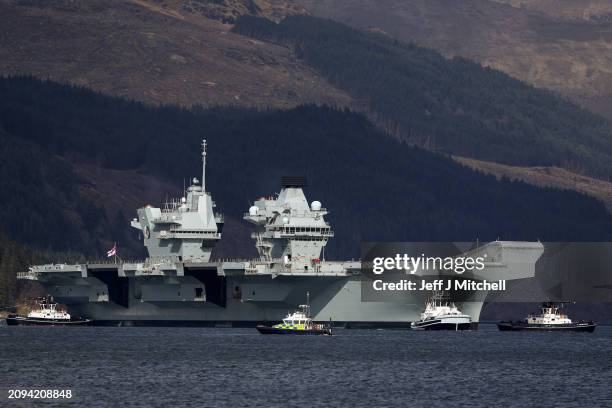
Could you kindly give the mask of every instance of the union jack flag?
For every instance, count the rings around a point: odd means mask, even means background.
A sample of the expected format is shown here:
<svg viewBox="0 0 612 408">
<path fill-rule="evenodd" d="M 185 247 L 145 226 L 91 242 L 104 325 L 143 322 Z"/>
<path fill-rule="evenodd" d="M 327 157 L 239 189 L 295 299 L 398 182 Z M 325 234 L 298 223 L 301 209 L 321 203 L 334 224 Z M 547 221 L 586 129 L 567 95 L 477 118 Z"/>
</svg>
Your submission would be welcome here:
<svg viewBox="0 0 612 408">
<path fill-rule="evenodd" d="M 109 250 L 107 252 L 107 257 L 111 257 L 116 255 L 117 251 L 117 247 L 116 242 L 113 247 Z"/>
</svg>

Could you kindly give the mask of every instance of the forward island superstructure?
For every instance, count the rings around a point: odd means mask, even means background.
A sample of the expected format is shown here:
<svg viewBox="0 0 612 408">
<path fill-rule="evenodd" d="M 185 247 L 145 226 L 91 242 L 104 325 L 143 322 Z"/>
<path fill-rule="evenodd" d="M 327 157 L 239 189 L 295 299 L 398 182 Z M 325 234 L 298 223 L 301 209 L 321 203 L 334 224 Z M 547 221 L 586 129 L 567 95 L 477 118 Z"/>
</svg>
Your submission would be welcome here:
<svg viewBox="0 0 612 408">
<path fill-rule="evenodd" d="M 63 264 L 36 265 L 18 274 L 18 279 L 38 280 L 57 301 L 66 305 L 71 313 L 94 320 L 95 324 L 118 325 L 184 325 L 239 327 L 279 321 L 302 302 L 306 293 L 310 294 L 311 319 L 316 322 L 332 322 L 351 327 L 409 327 L 411 322 L 418 319 L 429 294 L 406 293 L 401 302 L 363 302 L 361 288 L 363 275 L 360 261 L 327 261 L 324 255 L 325 245 L 335 234 L 325 218 L 327 211 L 319 201 L 308 202 L 304 194 L 305 180 L 300 177 L 282 177 L 279 196 L 256 200 L 243 218 L 256 226 L 252 236 L 259 255 L 255 260 L 211 261 L 212 250 L 221 237 L 224 221 L 223 215 L 215 212 L 215 204 L 205 185 L 206 144 L 203 140 L 202 147 L 202 180 L 193 179 L 184 196 L 165 204 L 162 208 L 146 206 L 138 210 L 130 225 L 140 231 L 149 256 L 142 262 Z M 543 251 L 542 243 L 497 241 L 478 247 L 479 255 L 487 254 L 488 279 L 515 279 L 533 277 L 535 269 L 535 262 Z M 481 292 L 479 297 L 457 304 L 463 312 L 471 316 L 472 322 L 477 322 L 484 299 Z"/>
<path fill-rule="evenodd" d="M 138 217 L 131 221 L 132 227 L 142 231 L 144 239 L 144 244 L 150 255 L 149 261 L 164 260 L 198 262 L 209 262 L 212 250 L 220 238 L 224 222 L 223 216 L 214 212 L 215 205 L 210 194 L 205 191 L 206 141 L 202 141 L 202 177 L 201 186 L 198 178 L 193 178 L 191 186 L 186 189 L 186 195 L 178 200 L 167 203 L 163 209 L 147 206 L 137 211 Z"/>
</svg>

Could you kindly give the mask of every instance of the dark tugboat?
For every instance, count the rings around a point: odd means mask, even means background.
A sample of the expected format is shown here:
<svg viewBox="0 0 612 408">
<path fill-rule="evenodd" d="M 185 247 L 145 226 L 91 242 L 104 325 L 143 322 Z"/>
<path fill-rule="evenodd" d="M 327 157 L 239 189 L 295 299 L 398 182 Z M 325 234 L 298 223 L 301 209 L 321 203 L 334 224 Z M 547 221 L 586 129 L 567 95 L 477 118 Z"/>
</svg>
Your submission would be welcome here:
<svg viewBox="0 0 612 408">
<path fill-rule="evenodd" d="M 30 312 L 26 317 L 13 314 L 9 315 L 6 319 L 7 325 L 41 325 L 62 326 L 85 325 L 91 323 L 91 320 L 85 319 L 72 319 L 70 315 L 66 312 L 61 310 L 57 310 L 57 303 L 54 302 L 52 298 L 41 298 L 37 302 L 39 308 Z"/>
<path fill-rule="evenodd" d="M 331 323 L 327 325 L 314 323 L 310 316 L 310 308 L 308 300 L 309 296 L 307 292 L 307 303 L 304 305 L 299 305 L 297 311 L 288 314 L 281 323 L 271 326 L 258 325 L 256 328 L 262 334 L 300 335 L 332 335 Z"/>
<path fill-rule="evenodd" d="M 565 314 L 560 313 L 559 308 L 554 302 L 544 302 L 541 307 L 541 314 L 534 315 L 530 315 L 522 321 L 511 321 L 498 323 L 498 327 L 500 331 L 538 331 L 555 332 L 559 331 L 578 332 L 587 332 L 591 333 L 595 330 L 596 324 L 591 321 L 586 323 L 582 321 L 575 323 Z"/>
</svg>

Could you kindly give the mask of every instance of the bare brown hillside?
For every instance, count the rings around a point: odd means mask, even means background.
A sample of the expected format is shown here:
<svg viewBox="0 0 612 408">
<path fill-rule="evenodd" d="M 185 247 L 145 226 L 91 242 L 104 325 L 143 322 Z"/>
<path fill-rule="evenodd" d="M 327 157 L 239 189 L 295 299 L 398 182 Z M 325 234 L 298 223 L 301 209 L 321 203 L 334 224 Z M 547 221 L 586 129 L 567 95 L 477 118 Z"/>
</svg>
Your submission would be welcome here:
<svg viewBox="0 0 612 408">
<path fill-rule="evenodd" d="M 254 13 L 277 18 L 284 13 L 297 12 L 295 7 L 289 6 L 278 0 L 228 0 L 224 1 L 90 0 L 86 1 L 48 0 L 21 1 L 15 0 L 0 0 L 0 74 L 27 74 L 85 86 L 107 93 L 153 103 L 190 105 L 194 104 L 291 107 L 303 103 L 324 103 L 344 106 L 352 103 L 349 96 L 331 86 L 315 72 L 297 61 L 291 50 L 232 34 L 226 22 L 241 13 Z"/>
<path fill-rule="evenodd" d="M 375 0 L 293 0 L 314 15 L 329 18 L 361 28 L 378 29 L 404 41 L 412 41 L 438 50 L 448 56 L 462 56 L 479 61 L 484 65 L 498 69 L 534 85 L 558 91 L 596 112 L 612 117 L 612 21 L 609 17 L 612 10 L 612 2 L 604 0 L 389 0 L 382 2 Z"/>
<path fill-rule="evenodd" d="M 498 177 L 506 177 L 510 179 L 523 181 L 537 186 L 546 187 L 551 187 L 581 192 L 596 198 L 603 202 L 612 213 L 612 182 L 592 178 L 574 173 L 558 167 L 519 167 L 455 156 L 455 160 L 467 166 L 485 173 L 492 174 Z"/>
<path fill-rule="evenodd" d="M 508 0 L 492 0 L 497 2 L 510 5 L 514 7 L 537 11 L 541 12 L 553 17 L 561 19 L 596 21 L 612 21 L 612 3 L 608 0 Z"/>
</svg>

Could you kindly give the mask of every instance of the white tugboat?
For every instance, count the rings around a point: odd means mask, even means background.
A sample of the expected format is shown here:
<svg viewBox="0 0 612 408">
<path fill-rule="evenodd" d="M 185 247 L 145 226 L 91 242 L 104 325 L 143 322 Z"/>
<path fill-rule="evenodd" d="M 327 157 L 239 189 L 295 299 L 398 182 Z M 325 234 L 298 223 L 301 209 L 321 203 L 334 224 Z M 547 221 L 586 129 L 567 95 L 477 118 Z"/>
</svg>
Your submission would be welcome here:
<svg viewBox="0 0 612 408">
<path fill-rule="evenodd" d="M 541 307 L 541 313 L 536 315 L 531 314 L 521 321 L 517 321 L 501 322 L 497 324 L 500 331 L 561 331 L 584 332 L 594 332 L 596 324 L 591 321 L 586 323 L 582 321 L 575 323 L 566 315 L 560 312 L 558 306 L 552 302 L 544 302 Z"/>
<path fill-rule="evenodd" d="M 57 310 L 57 303 L 54 302 L 52 298 L 42 298 L 36 302 L 39 308 L 28 313 L 27 317 L 11 314 L 6 319 L 7 325 L 81 325 L 89 324 L 92 320 L 82 319 L 73 320 L 70 314 L 62 310 Z"/>
<path fill-rule="evenodd" d="M 258 325 L 257 330 L 263 334 L 281 334 L 304 335 L 332 335 L 331 323 L 327 325 L 314 323 L 311 318 L 309 300 L 309 293 L 307 293 L 307 303 L 304 305 L 299 305 L 298 310 L 293 313 L 289 313 L 283 320 L 282 322 L 273 326 Z"/>
<path fill-rule="evenodd" d="M 463 313 L 456 307 L 454 303 L 446 301 L 442 293 L 435 293 L 427 303 L 424 311 L 421 315 L 421 319 L 411 323 L 411 330 L 470 330 L 472 327 L 471 317 Z"/>
</svg>

